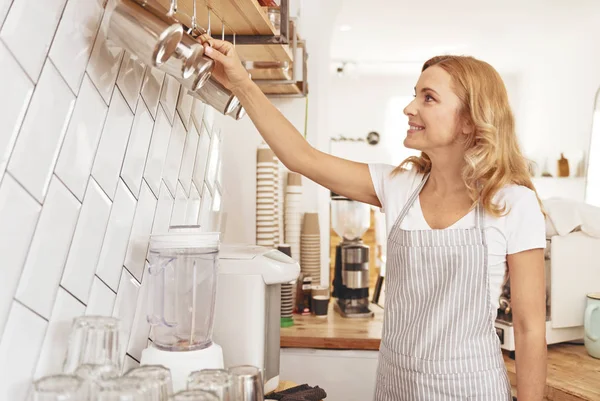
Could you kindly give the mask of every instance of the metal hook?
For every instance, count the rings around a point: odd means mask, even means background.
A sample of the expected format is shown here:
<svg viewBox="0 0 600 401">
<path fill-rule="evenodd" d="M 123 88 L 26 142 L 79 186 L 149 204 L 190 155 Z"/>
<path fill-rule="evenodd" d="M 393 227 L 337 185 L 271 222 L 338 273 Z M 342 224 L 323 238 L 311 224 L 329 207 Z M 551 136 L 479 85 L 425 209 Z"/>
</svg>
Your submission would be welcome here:
<svg viewBox="0 0 600 401">
<path fill-rule="evenodd" d="M 207 9 L 208 13 L 208 17 L 207 32 L 208 36 L 212 36 L 211 33 L 211 9 L 209 8 Z"/>
<path fill-rule="evenodd" d="M 193 33 L 197 32 L 197 13 L 196 0 L 193 0 L 193 14 L 191 22 L 192 27 L 192 31 Z"/>
<path fill-rule="evenodd" d="M 171 0 L 171 4 L 170 8 L 169 13 L 168 15 L 171 17 L 175 15 L 177 12 L 178 7 L 177 0 Z"/>
<path fill-rule="evenodd" d="M 225 21 L 222 21 L 221 39 L 223 42 L 225 39 Z"/>
</svg>

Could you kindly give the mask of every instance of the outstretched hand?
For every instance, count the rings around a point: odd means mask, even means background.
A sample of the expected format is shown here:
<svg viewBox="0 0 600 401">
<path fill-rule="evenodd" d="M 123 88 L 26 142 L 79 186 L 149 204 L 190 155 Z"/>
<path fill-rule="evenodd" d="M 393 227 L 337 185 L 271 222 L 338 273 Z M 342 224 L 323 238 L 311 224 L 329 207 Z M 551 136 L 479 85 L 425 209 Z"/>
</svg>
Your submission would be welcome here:
<svg viewBox="0 0 600 401">
<path fill-rule="evenodd" d="M 230 42 L 215 39 L 203 34 L 201 38 L 205 49 L 205 55 L 215 60 L 215 67 L 213 71 L 213 76 L 222 84 L 227 88 L 232 91 L 241 86 L 245 83 L 250 80 L 248 72 L 243 66 L 233 46 Z"/>
</svg>

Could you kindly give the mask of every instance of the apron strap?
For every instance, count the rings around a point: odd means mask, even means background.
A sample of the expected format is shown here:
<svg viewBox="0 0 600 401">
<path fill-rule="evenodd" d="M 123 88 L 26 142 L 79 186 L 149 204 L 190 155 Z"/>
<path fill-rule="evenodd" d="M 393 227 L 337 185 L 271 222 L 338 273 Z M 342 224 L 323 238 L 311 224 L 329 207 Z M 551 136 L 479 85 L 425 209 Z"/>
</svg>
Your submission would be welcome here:
<svg viewBox="0 0 600 401">
<path fill-rule="evenodd" d="M 420 183 L 415 189 L 409 198 L 404 206 L 390 231 L 390 233 L 398 226 L 399 226 L 402 221 L 417 198 L 429 177 L 430 173 L 426 173 Z"/>
</svg>

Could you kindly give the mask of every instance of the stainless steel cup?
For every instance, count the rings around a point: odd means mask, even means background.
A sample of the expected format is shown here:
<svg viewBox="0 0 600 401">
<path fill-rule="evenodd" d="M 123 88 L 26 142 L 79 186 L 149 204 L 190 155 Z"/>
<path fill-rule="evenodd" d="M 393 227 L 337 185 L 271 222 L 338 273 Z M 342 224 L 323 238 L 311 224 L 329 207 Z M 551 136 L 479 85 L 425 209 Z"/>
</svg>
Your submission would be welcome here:
<svg viewBox="0 0 600 401">
<path fill-rule="evenodd" d="M 246 111 L 243 106 L 239 102 L 238 104 L 228 115 L 236 120 L 240 120 L 244 117 L 246 116 Z"/>
<path fill-rule="evenodd" d="M 32 401 L 77 401 L 87 399 L 85 391 L 84 382 L 81 378 L 70 375 L 54 375 L 40 378 L 33 383 L 33 392 Z"/>
<path fill-rule="evenodd" d="M 124 376 L 139 378 L 143 380 L 150 393 L 147 401 L 168 401 L 170 396 L 173 392 L 172 379 L 170 370 L 164 366 L 158 365 L 145 365 L 129 370 Z"/>
<path fill-rule="evenodd" d="M 185 32 L 182 38 L 176 49 L 173 57 L 159 68 L 175 77 L 181 84 L 189 90 L 194 91 L 202 87 L 210 77 L 215 64 L 213 60 L 204 55 L 204 48 L 202 44 Z"/>
<path fill-rule="evenodd" d="M 171 401 L 221 401 L 218 396 L 212 393 L 201 390 L 185 390 L 177 393 L 171 398 Z"/>
<path fill-rule="evenodd" d="M 108 38 L 120 46 L 139 56 L 142 61 L 151 66 L 159 67 L 172 57 L 184 33 L 183 26 L 172 18 L 151 7 L 147 7 L 133 0 L 109 0 L 106 9 L 110 18 L 106 33 Z"/>
<path fill-rule="evenodd" d="M 229 368 L 229 372 L 232 376 L 233 386 L 233 399 L 237 401 L 264 401 L 264 392 L 262 374 L 258 367 L 247 365 L 242 365 Z"/>
<path fill-rule="evenodd" d="M 191 95 L 201 100 L 214 108 L 222 114 L 227 115 L 231 113 L 239 104 L 238 98 L 231 93 L 228 89 L 218 82 L 212 75 L 201 88 L 190 92 Z"/>
</svg>

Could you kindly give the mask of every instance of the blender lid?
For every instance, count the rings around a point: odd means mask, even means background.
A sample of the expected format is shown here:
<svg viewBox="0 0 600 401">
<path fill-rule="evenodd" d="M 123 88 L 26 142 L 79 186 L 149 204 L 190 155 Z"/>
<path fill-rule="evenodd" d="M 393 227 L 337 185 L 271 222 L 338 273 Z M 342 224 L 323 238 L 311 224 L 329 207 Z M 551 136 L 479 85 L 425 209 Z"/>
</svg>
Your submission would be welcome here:
<svg viewBox="0 0 600 401">
<path fill-rule="evenodd" d="M 197 226 L 177 226 L 171 228 L 169 233 L 153 234 L 150 237 L 150 250 L 177 249 L 204 248 L 214 248 L 218 250 L 220 242 L 220 232 L 199 232 Z"/>
</svg>

